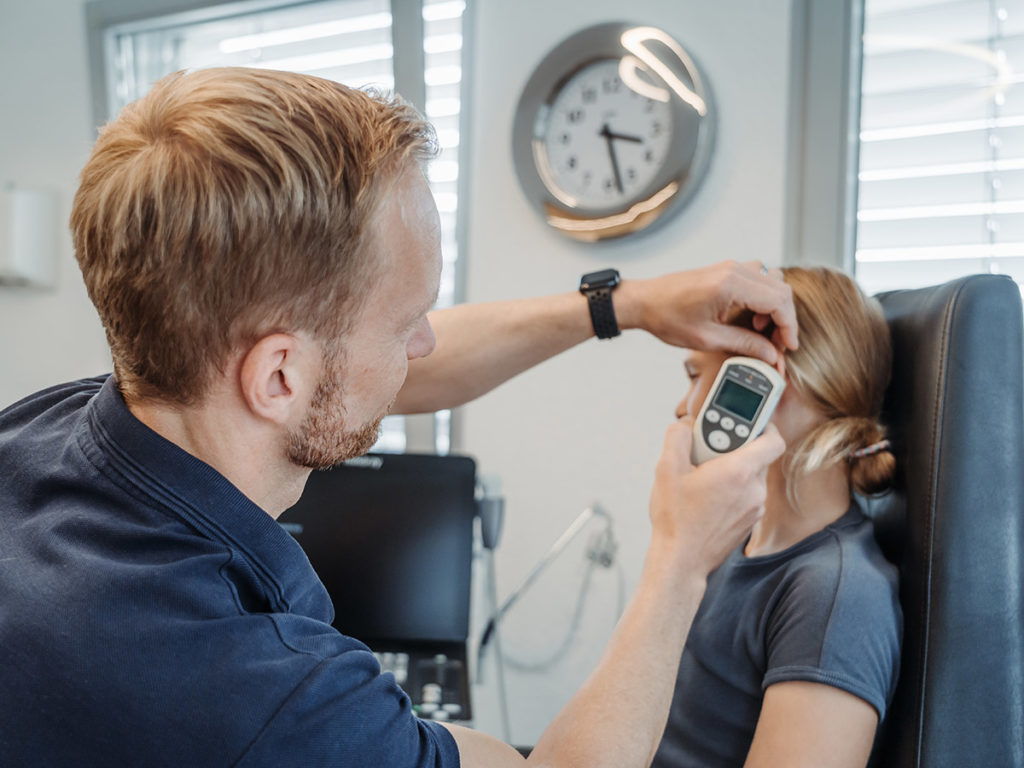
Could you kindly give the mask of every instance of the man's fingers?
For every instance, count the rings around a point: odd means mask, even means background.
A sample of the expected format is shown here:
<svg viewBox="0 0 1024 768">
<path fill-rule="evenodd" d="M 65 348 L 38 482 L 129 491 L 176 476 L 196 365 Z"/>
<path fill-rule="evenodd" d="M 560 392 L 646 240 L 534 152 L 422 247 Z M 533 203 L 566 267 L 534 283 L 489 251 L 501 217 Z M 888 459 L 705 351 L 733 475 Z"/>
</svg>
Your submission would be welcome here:
<svg viewBox="0 0 1024 768">
<path fill-rule="evenodd" d="M 672 472 L 684 473 L 692 469 L 692 440 L 693 418 L 688 415 L 671 424 L 666 431 L 663 453 L 663 458 L 668 461 Z"/>
<path fill-rule="evenodd" d="M 763 360 L 771 365 L 775 365 L 779 355 L 779 350 L 774 344 L 762 335 L 751 330 L 735 326 L 717 326 L 712 335 L 706 348 L 733 352 Z"/>
<path fill-rule="evenodd" d="M 750 269 L 744 269 L 739 275 L 731 300 L 735 303 L 744 306 L 757 314 L 770 316 L 777 328 L 782 342 L 786 348 L 794 349 L 798 347 L 796 314 L 792 299 L 792 291 L 788 284 L 772 277 L 771 273 L 763 275 Z"/>
</svg>

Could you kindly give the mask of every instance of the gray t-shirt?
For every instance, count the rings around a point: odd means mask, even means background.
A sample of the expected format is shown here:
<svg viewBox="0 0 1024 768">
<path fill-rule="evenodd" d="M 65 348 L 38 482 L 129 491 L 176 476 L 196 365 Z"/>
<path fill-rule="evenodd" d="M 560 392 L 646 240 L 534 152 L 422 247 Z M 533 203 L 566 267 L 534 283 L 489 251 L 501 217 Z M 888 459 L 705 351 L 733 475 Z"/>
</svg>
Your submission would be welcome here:
<svg viewBox="0 0 1024 768">
<path fill-rule="evenodd" d="M 748 753 L 762 705 L 764 690 L 773 683 L 796 680 L 822 683 L 848 691 L 871 704 L 883 718 L 897 680 L 903 619 L 897 596 L 897 569 L 882 556 L 874 538 L 871 521 L 854 504 L 839 520 L 782 552 L 760 557 L 745 557 L 740 547 L 711 576 L 683 652 L 668 724 L 653 764 L 658 768 L 709 768 L 742 766 Z"/>
</svg>

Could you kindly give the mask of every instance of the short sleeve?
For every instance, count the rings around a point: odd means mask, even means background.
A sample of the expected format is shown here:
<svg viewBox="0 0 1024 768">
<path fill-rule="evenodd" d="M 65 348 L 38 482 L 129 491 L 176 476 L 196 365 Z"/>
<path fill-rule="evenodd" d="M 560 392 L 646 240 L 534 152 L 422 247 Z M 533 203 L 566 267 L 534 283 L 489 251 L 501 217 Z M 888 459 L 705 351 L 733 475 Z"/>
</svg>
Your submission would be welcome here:
<svg viewBox="0 0 1024 768">
<path fill-rule="evenodd" d="M 370 652 L 352 652 L 320 662 L 295 689 L 256 738 L 236 765 L 242 768 L 271 765 L 279 767 L 360 766 L 404 768 L 458 768 L 460 764 L 457 746 L 452 735 L 439 724 L 421 720 L 412 712 L 410 700 L 389 674 L 381 674 Z M 366 657 L 356 661 L 355 655 Z"/>
<path fill-rule="evenodd" d="M 835 541 L 816 551 L 813 558 L 792 571 L 769 617 L 766 636 L 767 660 L 763 689 L 782 681 L 804 681 L 821 683 L 847 691 L 872 705 L 883 720 L 897 680 L 903 617 L 898 603 L 896 570 L 879 553 Z"/>
</svg>

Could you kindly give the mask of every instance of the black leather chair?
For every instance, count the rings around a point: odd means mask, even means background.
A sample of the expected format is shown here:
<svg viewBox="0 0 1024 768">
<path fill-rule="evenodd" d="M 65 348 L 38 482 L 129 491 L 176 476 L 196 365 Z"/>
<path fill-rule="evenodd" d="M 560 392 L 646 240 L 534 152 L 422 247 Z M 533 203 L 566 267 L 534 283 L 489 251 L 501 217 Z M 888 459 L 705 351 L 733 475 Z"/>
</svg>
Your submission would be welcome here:
<svg viewBox="0 0 1024 768">
<path fill-rule="evenodd" d="M 895 367 L 885 409 L 899 465 L 894 491 L 870 504 L 881 546 L 901 570 L 901 596 L 905 624 L 901 673 L 895 699 L 874 751 L 871 764 L 880 768 L 948 768 L 1024 766 L 1024 408 L 1024 339 L 1019 288 L 1009 278 L 992 275 L 975 275 L 932 288 L 890 292 L 879 296 L 892 331 Z"/>
</svg>

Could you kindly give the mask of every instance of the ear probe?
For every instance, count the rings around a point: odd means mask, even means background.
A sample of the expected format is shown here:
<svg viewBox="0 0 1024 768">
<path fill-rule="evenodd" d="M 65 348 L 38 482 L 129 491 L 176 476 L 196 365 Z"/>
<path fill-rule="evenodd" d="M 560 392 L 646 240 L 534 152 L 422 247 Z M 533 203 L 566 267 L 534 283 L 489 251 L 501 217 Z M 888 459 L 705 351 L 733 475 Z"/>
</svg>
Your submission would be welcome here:
<svg viewBox="0 0 1024 768">
<path fill-rule="evenodd" d="M 785 382 L 776 369 L 761 360 L 747 357 L 730 357 L 723 363 L 707 397 L 696 416 L 693 435 L 692 461 L 696 465 L 739 448 L 759 436 L 771 417 L 785 387 Z"/>
</svg>

